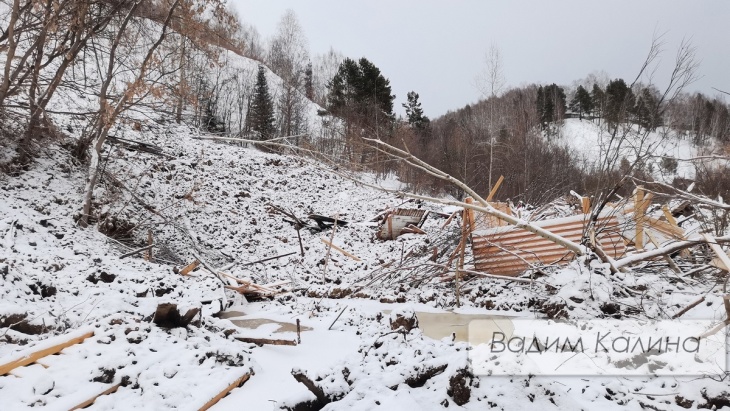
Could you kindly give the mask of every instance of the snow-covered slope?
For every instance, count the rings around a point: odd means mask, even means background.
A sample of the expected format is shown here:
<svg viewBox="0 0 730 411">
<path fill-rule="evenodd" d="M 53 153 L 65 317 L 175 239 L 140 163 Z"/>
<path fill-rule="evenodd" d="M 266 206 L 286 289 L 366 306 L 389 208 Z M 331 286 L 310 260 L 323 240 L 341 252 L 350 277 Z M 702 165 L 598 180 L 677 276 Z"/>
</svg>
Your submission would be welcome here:
<svg viewBox="0 0 730 411">
<path fill-rule="evenodd" d="M 565 146 L 573 151 L 577 159 L 586 169 L 590 169 L 610 156 L 616 158 L 615 167 L 619 166 L 621 160 L 625 158 L 628 162 L 633 162 L 638 157 L 647 158 L 646 162 L 653 177 L 661 181 L 671 182 L 675 177 L 691 179 L 695 178 L 695 167 L 693 163 L 687 160 L 697 156 L 706 155 L 716 150 L 715 144 L 711 143 L 707 146 L 699 147 L 689 140 L 681 136 L 674 130 L 661 127 L 655 131 L 647 133 L 635 126 L 629 129 L 620 128 L 615 138 L 605 127 L 600 125 L 597 120 L 581 120 L 572 118 L 564 120 L 563 124 L 553 142 Z M 674 158 L 678 161 L 668 161 Z"/>
</svg>

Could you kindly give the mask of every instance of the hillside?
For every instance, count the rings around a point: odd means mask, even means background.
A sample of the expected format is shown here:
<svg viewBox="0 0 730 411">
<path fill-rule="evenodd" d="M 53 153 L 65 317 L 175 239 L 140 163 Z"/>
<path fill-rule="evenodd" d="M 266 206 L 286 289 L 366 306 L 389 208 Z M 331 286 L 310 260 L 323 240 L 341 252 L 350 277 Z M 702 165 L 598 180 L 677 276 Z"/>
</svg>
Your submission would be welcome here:
<svg viewBox="0 0 730 411">
<path fill-rule="evenodd" d="M 0 409 L 70 410 L 309 410 L 718 409 L 729 407 L 727 326 L 730 307 L 728 288 L 730 208 L 719 195 L 703 195 L 712 184 L 723 194 L 727 180 L 685 160 L 722 146 L 709 132 L 702 148 L 663 128 L 647 134 L 629 121 L 613 167 L 591 175 L 608 151 L 606 129 L 586 120 L 546 121 L 537 103 L 544 87 L 529 86 L 474 105 L 429 123 L 414 92 L 408 96 L 409 121 L 395 118 L 390 83 L 369 59 L 345 60 L 332 73 L 337 94 L 328 114 L 314 101 L 326 101 L 302 65 L 307 54 L 274 38 L 266 63 L 240 55 L 240 41 L 217 46 L 210 36 L 227 35 L 241 26 L 210 18 L 224 3 L 143 3 L 98 3 L 91 9 L 53 0 L 46 9 L 24 6 L 22 15 L 49 29 L 45 34 L 13 21 L 12 2 L 0 2 L 0 19 L 19 29 L 18 44 L 0 39 L 0 65 L 6 69 L 0 89 Z M 638 154 L 652 154 L 652 160 L 622 174 L 620 159 L 632 164 Z M 643 187 L 624 176 L 655 178 Z M 683 179 L 697 179 L 698 191 L 685 187 Z M 668 166 L 663 157 L 679 158 L 676 170 Z"/>
</svg>

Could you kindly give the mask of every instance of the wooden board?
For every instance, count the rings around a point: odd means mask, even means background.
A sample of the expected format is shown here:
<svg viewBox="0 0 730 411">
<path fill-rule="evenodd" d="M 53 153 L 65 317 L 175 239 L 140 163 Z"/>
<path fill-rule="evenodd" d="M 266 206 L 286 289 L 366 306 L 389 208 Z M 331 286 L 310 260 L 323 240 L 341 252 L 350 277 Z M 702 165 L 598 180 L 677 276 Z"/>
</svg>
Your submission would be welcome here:
<svg viewBox="0 0 730 411">
<path fill-rule="evenodd" d="M 199 409 L 201 411 L 207 410 L 210 408 L 223 398 L 231 391 L 236 388 L 242 385 L 251 377 L 251 373 L 246 373 L 236 379 L 222 391 L 210 400 Z"/>
<path fill-rule="evenodd" d="M 83 334 L 69 339 L 48 347 L 30 353 L 22 358 L 3 363 L 0 363 L 0 376 L 8 374 L 11 371 L 16 368 L 31 364 L 40 359 L 46 356 L 54 354 L 59 352 L 65 348 L 77 344 L 94 335 L 94 331 L 90 331 Z"/>
</svg>

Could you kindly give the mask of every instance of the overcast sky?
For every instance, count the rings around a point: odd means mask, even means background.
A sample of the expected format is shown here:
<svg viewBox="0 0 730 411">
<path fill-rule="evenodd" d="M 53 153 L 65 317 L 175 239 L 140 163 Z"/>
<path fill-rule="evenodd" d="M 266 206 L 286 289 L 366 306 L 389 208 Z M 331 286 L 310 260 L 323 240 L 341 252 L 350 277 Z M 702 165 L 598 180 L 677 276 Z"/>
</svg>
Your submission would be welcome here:
<svg viewBox="0 0 730 411">
<path fill-rule="evenodd" d="M 703 77 L 690 88 L 715 96 L 713 87 L 730 92 L 730 0 L 683 1 L 675 0 L 550 1 L 424 0 L 364 0 L 360 1 L 328 0 L 231 0 L 243 20 L 257 27 L 264 39 L 272 36 L 285 9 L 294 10 L 307 36 L 312 55 L 326 52 L 331 47 L 352 58 L 366 57 L 376 65 L 391 82 L 399 114 L 408 91 L 418 91 L 426 115 L 435 117 L 478 100 L 480 95 L 475 85 L 475 77 L 484 67 L 484 56 L 492 43 L 501 51 L 507 87 L 533 83 L 555 83 L 566 85 L 595 71 L 605 71 L 612 78 L 623 77 L 629 82 L 635 77 L 648 51 L 654 32 L 665 33 L 666 49 L 656 83 L 663 85 L 673 61 L 676 49 L 683 37 L 691 38 L 701 62 L 700 73 Z"/>
</svg>

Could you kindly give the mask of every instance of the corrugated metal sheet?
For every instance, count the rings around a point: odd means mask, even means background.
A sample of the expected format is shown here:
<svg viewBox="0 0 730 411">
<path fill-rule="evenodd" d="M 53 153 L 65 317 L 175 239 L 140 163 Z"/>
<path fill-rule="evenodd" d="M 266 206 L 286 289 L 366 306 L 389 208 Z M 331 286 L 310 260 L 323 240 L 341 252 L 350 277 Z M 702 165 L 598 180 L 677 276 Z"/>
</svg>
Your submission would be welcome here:
<svg viewBox="0 0 730 411">
<path fill-rule="evenodd" d="M 476 270 L 498 275 L 514 276 L 526 270 L 532 265 L 542 265 L 560 263 L 566 263 L 574 258 L 574 254 L 554 243 L 525 230 L 509 226 L 475 231 L 472 236 L 473 250 Z M 608 255 L 614 258 L 622 257 L 626 250 L 619 221 L 615 216 L 598 219 L 596 237 L 599 244 Z M 580 242 L 587 222 L 585 214 L 557 219 L 537 222 L 533 224 L 574 242 Z"/>
</svg>

